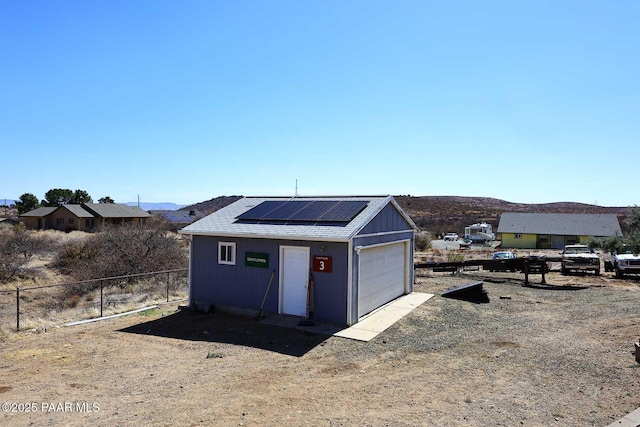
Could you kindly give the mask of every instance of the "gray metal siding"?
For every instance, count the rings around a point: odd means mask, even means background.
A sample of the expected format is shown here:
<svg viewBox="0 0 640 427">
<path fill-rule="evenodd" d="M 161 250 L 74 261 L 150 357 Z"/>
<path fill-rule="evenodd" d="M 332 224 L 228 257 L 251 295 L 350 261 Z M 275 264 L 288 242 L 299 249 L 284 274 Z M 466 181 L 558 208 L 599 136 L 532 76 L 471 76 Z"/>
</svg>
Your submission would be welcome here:
<svg viewBox="0 0 640 427">
<path fill-rule="evenodd" d="M 391 203 L 388 203 L 357 235 L 364 235 L 391 231 L 412 230 L 412 227 Z"/>
<path fill-rule="evenodd" d="M 358 246 L 368 246 L 377 244 L 409 239 L 413 242 L 414 236 L 413 230 L 408 231 L 400 231 L 396 233 L 390 234 L 375 235 L 371 236 L 355 237 L 353 241 L 354 248 Z"/>
<path fill-rule="evenodd" d="M 280 246 L 295 246 L 310 247 L 310 255 L 332 256 L 332 273 L 313 272 L 315 283 L 314 314 L 316 320 L 334 323 L 346 324 L 348 266 L 347 261 L 348 244 L 344 243 L 316 242 L 281 240 L 193 236 L 192 249 L 192 302 L 259 310 L 272 273 L 275 268 L 276 272 L 262 311 L 266 312 L 277 313 L 279 301 L 279 281 L 280 277 L 279 266 Z M 218 245 L 219 241 L 236 243 L 236 265 L 218 265 Z M 245 266 L 245 255 L 246 251 L 265 253 L 269 254 L 269 268 L 249 267 Z M 313 261 L 309 259 L 310 267 Z"/>
<path fill-rule="evenodd" d="M 349 270 L 348 269 L 348 243 L 322 243 L 314 242 L 311 246 L 311 258 L 315 255 L 332 257 L 332 273 L 313 272 L 315 284 L 314 301 L 314 315 L 316 320 L 339 324 L 347 324 L 347 297 Z M 327 248 L 323 251 L 319 250 L 323 244 Z"/>
<path fill-rule="evenodd" d="M 192 298 L 193 302 L 253 309 L 259 309 L 273 269 L 277 269 L 278 255 L 277 249 L 273 250 L 267 245 L 261 245 L 259 241 L 248 249 L 247 240 L 241 239 L 214 238 L 194 236 L 193 241 L 192 255 L 194 260 L 192 271 L 193 294 Z M 236 265 L 231 265 L 218 264 L 218 245 L 219 241 L 236 243 Z M 244 267 L 244 254 L 247 250 L 258 252 L 265 252 L 269 254 L 269 268 Z M 277 312 L 277 272 L 268 299 L 265 303 L 266 310 L 269 304 L 274 302 Z"/>
</svg>

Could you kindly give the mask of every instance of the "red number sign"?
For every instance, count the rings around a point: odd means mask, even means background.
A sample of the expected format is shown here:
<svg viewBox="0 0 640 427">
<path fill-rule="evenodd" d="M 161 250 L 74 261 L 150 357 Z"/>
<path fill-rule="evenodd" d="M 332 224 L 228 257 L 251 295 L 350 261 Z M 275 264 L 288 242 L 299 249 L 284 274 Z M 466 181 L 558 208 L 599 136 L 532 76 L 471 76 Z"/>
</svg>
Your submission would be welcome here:
<svg viewBox="0 0 640 427">
<path fill-rule="evenodd" d="M 313 256 L 313 272 L 325 272 L 332 273 L 332 256 Z"/>
</svg>

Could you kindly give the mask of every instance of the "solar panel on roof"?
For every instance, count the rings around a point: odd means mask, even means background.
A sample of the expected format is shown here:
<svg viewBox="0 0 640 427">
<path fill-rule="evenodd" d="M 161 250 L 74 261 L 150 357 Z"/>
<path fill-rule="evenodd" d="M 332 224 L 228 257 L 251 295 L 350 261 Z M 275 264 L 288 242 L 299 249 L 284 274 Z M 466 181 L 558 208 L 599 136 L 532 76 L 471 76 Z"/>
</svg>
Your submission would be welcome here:
<svg viewBox="0 0 640 427">
<path fill-rule="evenodd" d="M 306 206 L 305 206 L 289 218 L 290 220 L 303 221 L 317 221 L 321 219 L 324 214 L 334 207 L 340 202 L 336 201 L 312 201 Z"/>
<path fill-rule="evenodd" d="M 288 220 L 298 212 L 313 202 L 309 201 L 286 201 L 263 218 L 274 220 Z"/>
<path fill-rule="evenodd" d="M 265 201 L 250 209 L 236 218 L 239 219 L 245 219 L 258 220 L 262 218 L 267 215 L 281 205 L 285 201 Z"/>
<path fill-rule="evenodd" d="M 310 201 L 298 200 L 283 200 L 279 201 L 265 201 L 236 217 L 237 220 L 276 223 L 290 223 L 294 224 L 319 222 L 324 223 L 346 223 L 350 221 L 362 211 L 367 205 L 369 201 L 348 201 L 314 200 Z"/>
<path fill-rule="evenodd" d="M 320 219 L 323 221 L 350 221 L 356 216 L 367 206 L 368 202 L 366 201 L 340 201 L 337 206 L 334 207 L 323 215 Z"/>
</svg>

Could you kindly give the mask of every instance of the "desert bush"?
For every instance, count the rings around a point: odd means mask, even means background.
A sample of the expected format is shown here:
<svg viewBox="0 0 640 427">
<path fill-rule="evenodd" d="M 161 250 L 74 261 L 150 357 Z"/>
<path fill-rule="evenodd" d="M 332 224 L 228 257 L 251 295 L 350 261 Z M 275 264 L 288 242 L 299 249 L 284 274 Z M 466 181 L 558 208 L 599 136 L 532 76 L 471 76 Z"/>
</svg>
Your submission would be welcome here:
<svg viewBox="0 0 640 427">
<path fill-rule="evenodd" d="M 431 237 L 431 233 L 424 231 L 420 231 L 422 232 L 417 233 L 415 237 L 415 249 L 418 251 L 425 251 L 430 247 L 430 243 L 432 239 Z"/>
<path fill-rule="evenodd" d="M 631 251 L 634 253 L 640 253 L 640 207 L 635 206 L 631 208 L 630 216 L 620 225 L 626 230 L 624 236 L 617 232 L 613 235 L 602 238 L 591 238 L 588 243 L 589 247 L 594 248 L 601 248 L 607 252 L 620 252 Z"/>
<path fill-rule="evenodd" d="M 65 301 L 65 305 L 70 308 L 73 308 L 77 306 L 81 298 L 80 295 L 76 294 L 71 294 Z"/>
<path fill-rule="evenodd" d="M 62 273 L 70 276 L 79 281 L 100 278 L 120 276 L 178 268 L 186 268 L 188 264 L 186 251 L 180 246 L 179 238 L 164 229 L 140 225 L 107 225 L 83 241 L 70 242 L 62 246 L 52 264 L 57 269 Z M 90 290 L 90 286 L 85 289 Z"/>
<path fill-rule="evenodd" d="M 455 252 L 448 252 L 447 255 L 447 262 L 460 262 L 464 261 L 465 256 L 463 253 Z"/>
<path fill-rule="evenodd" d="M 11 228 L 0 230 L 0 282 L 7 282 L 19 277 L 29 277 L 27 265 L 32 256 L 42 250 L 39 246 L 37 239 L 33 238 L 33 233 L 27 230 L 23 224 L 19 224 Z"/>
</svg>

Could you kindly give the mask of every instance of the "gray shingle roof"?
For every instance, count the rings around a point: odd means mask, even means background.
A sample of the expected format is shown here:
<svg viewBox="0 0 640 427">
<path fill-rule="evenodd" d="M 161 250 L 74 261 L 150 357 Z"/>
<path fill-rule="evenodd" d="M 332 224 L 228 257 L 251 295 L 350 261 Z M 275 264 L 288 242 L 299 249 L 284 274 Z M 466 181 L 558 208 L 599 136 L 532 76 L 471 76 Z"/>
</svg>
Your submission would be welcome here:
<svg viewBox="0 0 640 427">
<path fill-rule="evenodd" d="M 590 236 L 596 236 L 603 237 L 612 235 L 617 232 L 622 234 L 616 214 L 566 214 L 544 213 L 521 213 L 505 212 L 501 216 L 497 231 L 500 233 L 512 233 L 535 234 Z"/>
<path fill-rule="evenodd" d="M 71 204 L 65 204 L 67 205 L 63 205 L 63 206 L 76 216 L 80 218 L 92 218 L 95 216 L 94 215 L 84 209 L 83 209 L 81 205 Z"/>
<path fill-rule="evenodd" d="M 52 213 L 58 208 L 56 207 L 42 207 L 35 209 L 25 213 L 21 214 L 20 217 L 44 217 L 51 214 Z"/>
<path fill-rule="evenodd" d="M 278 200 L 286 200 L 286 198 L 268 197 L 246 197 L 235 202 L 180 230 L 180 234 L 188 234 L 235 237 L 273 238 L 300 240 L 322 240 L 347 241 L 355 235 L 389 203 L 393 203 L 400 212 L 404 214 L 406 218 L 413 228 L 416 228 L 410 218 L 404 213 L 391 196 L 350 196 L 348 197 L 296 197 L 295 200 L 306 201 L 316 200 L 339 201 L 368 201 L 368 205 L 348 223 L 344 226 L 312 225 L 282 224 L 251 224 L 236 222 L 236 217 L 265 201 Z"/>
<path fill-rule="evenodd" d="M 93 212 L 97 215 L 104 218 L 146 218 L 150 216 L 150 214 L 137 206 L 130 206 L 122 204 L 102 203 L 86 203 L 82 205 L 87 208 L 91 212 Z"/>
</svg>

